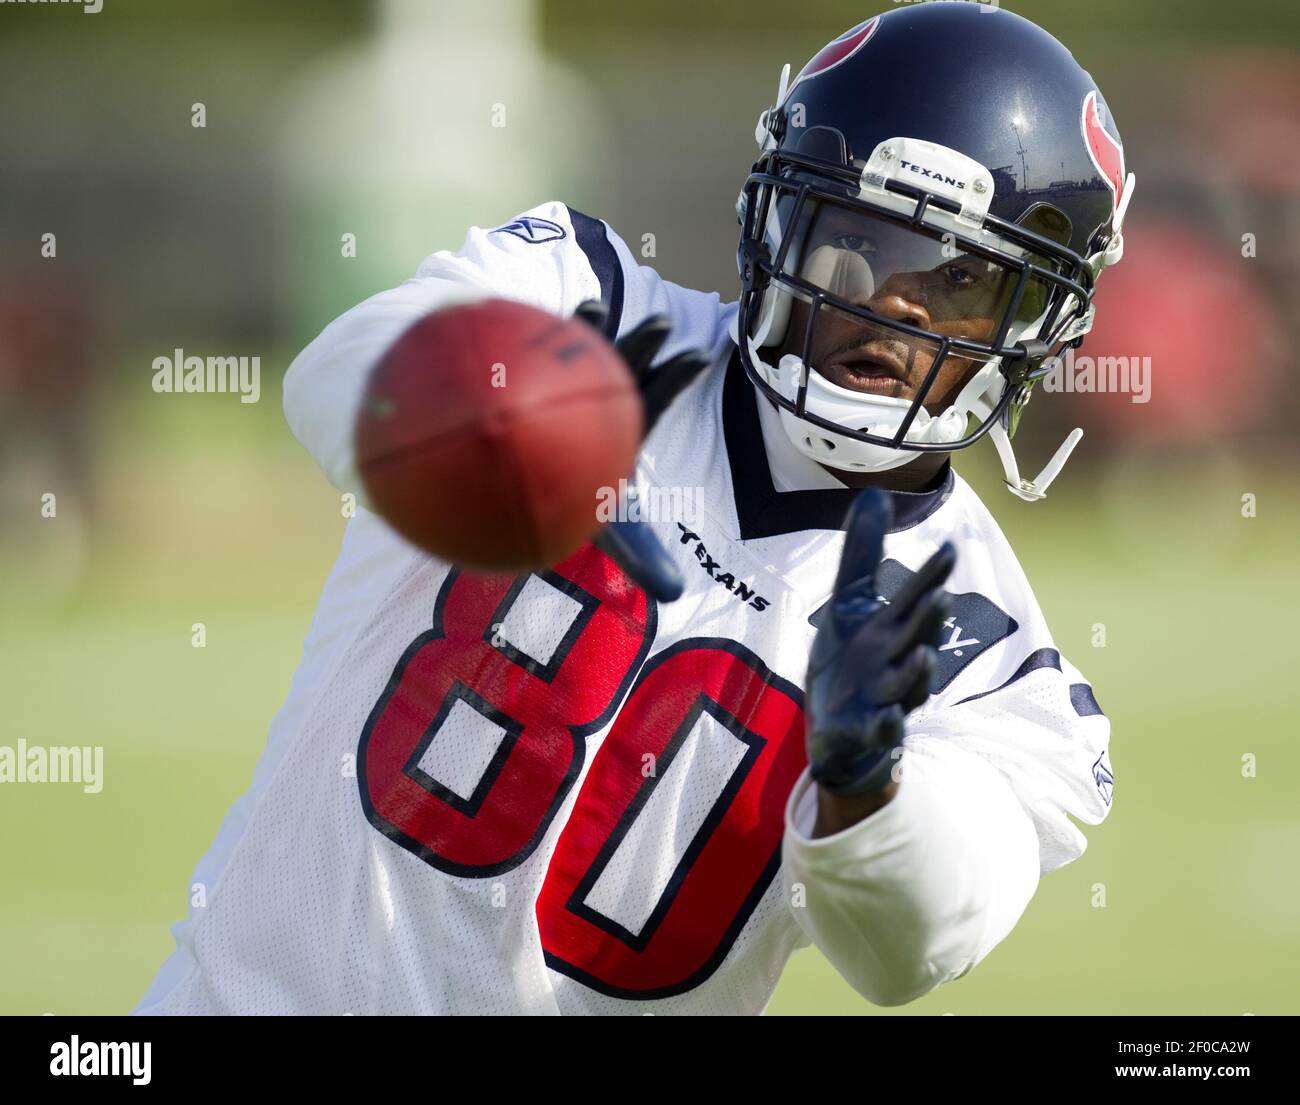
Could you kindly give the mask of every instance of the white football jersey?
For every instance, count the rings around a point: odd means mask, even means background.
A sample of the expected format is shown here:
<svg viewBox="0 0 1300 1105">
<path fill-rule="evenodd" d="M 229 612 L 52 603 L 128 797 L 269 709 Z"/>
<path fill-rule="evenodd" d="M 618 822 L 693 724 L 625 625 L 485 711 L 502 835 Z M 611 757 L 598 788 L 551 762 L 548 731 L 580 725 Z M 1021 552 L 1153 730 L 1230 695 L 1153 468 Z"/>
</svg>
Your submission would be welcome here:
<svg viewBox="0 0 1300 1105">
<path fill-rule="evenodd" d="M 1084 678 L 1060 656 L 1014 554 L 980 500 L 952 470 L 934 492 L 896 495 L 879 586 L 886 599 L 948 538 L 958 549 L 934 695 L 909 717 L 898 797 L 860 824 L 814 840 L 815 791 L 806 769 L 801 687 L 818 616 L 828 600 L 843 542 L 841 522 L 854 493 L 792 449 L 736 359 L 733 304 L 661 281 L 601 222 L 552 202 L 493 230 L 472 229 L 462 250 L 431 255 L 413 279 L 336 319 L 296 360 L 285 381 L 285 412 L 294 430 L 338 487 L 356 492 L 350 430 L 367 372 L 395 337 L 424 313 L 468 295 L 497 294 L 566 315 L 588 298 L 610 305 L 609 333 L 624 333 L 653 311 L 673 320 L 665 355 L 702 348 L 713 364 L 673 403 L 645 444 L 635 476 L 641 504 L 687 582 L 679 602 L 656 604 L 591 545 L 550 569 L 507 578 L 460 571 L 409 546 L 364 507 L 352 519 L 304 645 L 303 658 L 249 790 L 233 807 L 194 875 L 207 899 L 174 928 L 177 944 L 137 1013 L 759 1014 L 792 951 L 814 941 L 861 994 L 878 1003 L 903 1003 L 968 970 L 1013 928 L 1043 873 L 1081 854 L 1086 840 L 1071 819 L 1099 824 L 1110 807 L 1109 726 Z"/>
</svg>

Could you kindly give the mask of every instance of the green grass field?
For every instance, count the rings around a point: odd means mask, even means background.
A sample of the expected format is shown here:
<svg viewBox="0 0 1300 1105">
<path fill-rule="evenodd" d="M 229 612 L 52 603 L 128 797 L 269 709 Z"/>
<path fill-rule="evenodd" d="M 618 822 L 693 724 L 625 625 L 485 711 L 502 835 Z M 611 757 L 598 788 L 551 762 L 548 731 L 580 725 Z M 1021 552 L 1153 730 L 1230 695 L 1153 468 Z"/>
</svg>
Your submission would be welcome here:
<svg viewBox="0 0 1300 1105">
<path fill-rule="evenodd" d="M 83 582 L 67 593 L 56 586 L 62 522 L 24 518 L 5 538 L 0 599 L 0 656 L 5 720 L 0 742 L 103 744 L 105 789 L 93 797 L 68 786 L 5 786 L 1 792 L 0 1013 L 115 1013 L 131 1008 L 172 946 L 167 925 L 184 915 L 187 878 L 228 806 L 249 782 L 269 721 L 285 693 L 316 598 L 343 532 L 337 498 L 289 439 L 269 394 L 255 414 L 210 400 L 111 419 L 101 473 L 101 525 Z M 1019 505 L 978 465 L 979 485 L 1016 546 L 1065 653 L 1089 676 L 1112 723 L 1117 805 L 1081 860 L 1047 878 L 1018 929 L 971 975 L 906 1008 L 901 1013 L 1296 1013 L 1300 1004 L 1300 879 L 1300 771 L 1292 633 L 1300 489 L 1267 477 L 1277 463 L 1176 463 L 1132 473 L 1137 460 L 1091 473 L 1069 470 L 1047 504 Z M 773 1013 L 878 1013 L 852 992 L 814 950 L 795 956 L 770 1008 Z M 1240 517 L 1243 491 L 1259 495 L 1259 518 Z M 207 625 L 207 648 L 189 645 L 194 622 Z M 1257 777 L 1242 777 L 1246 753 L 1257 756 Z M 1106 647 L 1092 647 L 1094 623 L 1105 624 Z M 1094 908 L 1094 884 L 1105 884 L 1106 906 Z"/>
</svg>

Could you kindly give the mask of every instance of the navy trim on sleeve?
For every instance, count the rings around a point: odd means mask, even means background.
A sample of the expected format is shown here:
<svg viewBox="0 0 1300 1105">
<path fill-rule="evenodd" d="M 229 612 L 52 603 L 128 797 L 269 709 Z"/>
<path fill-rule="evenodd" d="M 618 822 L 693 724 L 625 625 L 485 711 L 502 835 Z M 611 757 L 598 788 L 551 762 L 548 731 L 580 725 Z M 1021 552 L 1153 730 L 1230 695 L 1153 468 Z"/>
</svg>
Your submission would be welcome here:
<svg viewBox="0 0 1300 1105">
<path fill-rule="evenodd" d="M 1070 693 L 1071 701 L 1076 713 L 1080 716 L 1105 715 L 1098 703 L 1091 686 L 1085 683 L 1078 683 L 1070 685 Z"/>
<path fill-rule="evenodd" d="M 1058 650 L 1050 648 L 1043 648 L 1031 653 L 1011 677 L 998 687 L 967 697 L 954 705 L 959 705 L 974 701 L 1002 690 L 1036 670 L 1050 668 L 1061 671 L 1061 657 Z M 1104 715 L 1089 684 L 1083 683 L 1076 683 L 1069 686 L 1071 703 L 1078 717 Z"/>
<path fill-rule="evenodd" d="M 574 233 L 575 241 L 586 257 L 599 281 L 602 300 L 609 311 L 604 333 L 612 341 L 617 335 L 623 310 L 624 294 L 624 275 L 616 252 L 607 235 L 605 223 L 567 206 Z"/>
<path fill-rule="evenodd" d="M 1059 651 L 1049 648 L 1042 648 L 1030 654 L 1011 677 L 998 687 L 968 697 L 959 701 L 958 705 L 977 700 L 1002 690 L 1036 670 L 1043 668 L 1051 668 L 1061 671 L 1061 659 Z"/>
</svg>

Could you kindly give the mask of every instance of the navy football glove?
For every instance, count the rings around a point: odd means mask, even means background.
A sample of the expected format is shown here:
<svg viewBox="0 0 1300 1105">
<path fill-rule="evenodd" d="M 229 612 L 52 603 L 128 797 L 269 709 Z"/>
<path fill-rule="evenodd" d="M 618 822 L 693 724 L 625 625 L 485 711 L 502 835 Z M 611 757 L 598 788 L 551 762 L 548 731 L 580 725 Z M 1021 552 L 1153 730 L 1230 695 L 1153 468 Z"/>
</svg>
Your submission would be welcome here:
<svg viewBox="0 0 1300 1105">
<path fill-rule="evenodd" d="M 905 716 L 927 699 L 937 656 L 938 632 L 949 615 L 949 598 L 942 588 L 955 563 L 955 549 L 947 541 L 887 604 L 878 597 L 876 575 L 893 514 L 887 494 L 875 488 L 865 490 L 853 501 L 846 523 L 846 538 L 833 594 L 813 644 L 806 683 L 807 749 L 812 776 L 824 790 L 837 795 L 864 795 L 878 791 L 890 783 L 895 750 L 903 744 Z"/>
<path fill-rule="evenodd" d="M 668 337 L 671 327 L 667 318 L 653 314 L 614 344 L 636 380 L 645 405 L 644 430 L 646 437 L 672 401 L 706 366 L 704 356 L 690 350 L 652 368 L 652 361 Z M 625 573 L 658 600 L 668 602 L 680 597 L 684 584 L 674 561 L 659 543 L 650 527 L 642 521 L 615 520 L 607 524 L 593 542 L 613 559 Z M 607 310 L 601 301 L 591 300 L 580 305 L 574 314 L 602 332 L 606 328 Z"/>
</svg>

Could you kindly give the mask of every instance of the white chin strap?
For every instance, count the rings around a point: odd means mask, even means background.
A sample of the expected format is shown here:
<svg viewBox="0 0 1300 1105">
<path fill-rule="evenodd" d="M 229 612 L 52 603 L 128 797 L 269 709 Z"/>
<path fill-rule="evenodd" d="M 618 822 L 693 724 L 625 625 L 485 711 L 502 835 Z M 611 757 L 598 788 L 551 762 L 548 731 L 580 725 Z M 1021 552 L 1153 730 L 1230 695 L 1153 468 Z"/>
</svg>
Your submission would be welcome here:
<svg viewBox="0 0 1300 1105">
<path fill-rule="evenodd" d="M 1044 498 L 1048 488 L 1063 468 L 1069 457 L 1083 436 L 1083 430 L 1077 427 L 1071 431 L 1036 478 L 1032 480 L 1025 479 L 1020 474 L 1010 437 L 1000 418 L 989 429 L 988 436 L 993 442 L 1004 470 L 1004 481 L 1008 489 L 1019 498 L 1025 501 L 1036 501 Z M 987 418 L 1000 395 L 1002 382 L 999 376 L 998 394 L 993 397 L 992 402 L 981 400 L 972 405 L 972 413 L 981 419 Z"/>
<path fill-rule="evenodd" d="M 795 403 L 803 377 L 808 376 L 804 410 L 840 425 L 883 437 L 895 437 L 912 405 L 909 401 L 842 388 L 816 372 L 806 373 L 801 358 L 791 353 L 782 357 L 774 373 L 759 356 L 757 344 L 779 319 L 782 329 L 788 323 L 789 297 L 784 295 L 783 312 L 766 312 L 756 340 L 750 343 L 751 359 L 762 368 L 767 381 L 784 397 Z M 780 418 L 787 436 L 800 452 L 821 464 L 852 472 L 880 472 L 908 463 L 916 453 L 865 443 L 807 422 L 785 408 L 780 408 Z M 875 293 L 874 275 L 866 259 L 855 253 L 826 245 L 813 250 L 801 270 L 804 278 L 843 298 L 864 303 Z M 956 441 L 964 434 L 966 419 L 953 409 L 936 418 L 921 409 L 908 429 L 905 440 L 930 443 Z M 768 294 L 768 305 L 778 298 Z"/>
<path fill-rule="evenodd" d="M 815 371 L 808 373 L 805 410 L 837 425 L 883 437 L 895 437 L 911 407 L 911 401 L 866 393 L 841 387 Z M 916 460 L 916 452 L 866 443 L 803 420 L 783 406 L 778 410 L 783 428 L 797 450 L 821 464 L 851 472 L 881 472 Z M 921 409 L 908 429 L 905 441 L 938 444 L 957 441 L 965 434 L 967 418 L 955 405 L 937 417 Z M 804 365 L 796 354 L 785 354 L 775 372 L 763 361 L 756 346 L 750 341 L 750 356 L 773 388 L 793 404 L 805 375 Z"/>
<path fill-rule="evenodd" d="M 922 455 L 916 451 L 866 443 L 803 420 L 783 406 L 778 410 L 784 432 L 798 451 L 823 465 L 850 472 L 883 472 L 911 462 Z M 840 387 L 816 372 L 809 372 L 804 410 L 842 426 L 882 437 L 895 437 L 912 404 L 910 400 L 875 395 Z M 921 408 L 903 439 L 908 442 L 931 444 L 953 443 L 965 436 L 971 415 L 983 423 L 998 403 L 1005 383 L 994 361 L 982 366 L 948 408 L 936 416 Z M 987 431 L 1003 464 L 1006 485 L 1013 494 L 1025 501 L 1041 500 L 1083 435 L 1082 429 L 1074 428 L 1035 480 L 1022 478 L 1009 435 L 1000 419 Z M 796 354 L 783 355 L 775 371 L 762 357 L 754 340 L 749 341 L 751 361 L 777 393 L 794 403 L 806 369 Z"/>
</svg>

